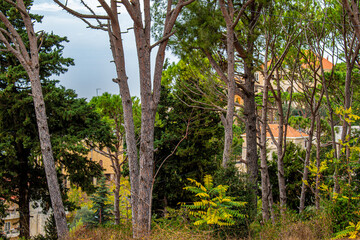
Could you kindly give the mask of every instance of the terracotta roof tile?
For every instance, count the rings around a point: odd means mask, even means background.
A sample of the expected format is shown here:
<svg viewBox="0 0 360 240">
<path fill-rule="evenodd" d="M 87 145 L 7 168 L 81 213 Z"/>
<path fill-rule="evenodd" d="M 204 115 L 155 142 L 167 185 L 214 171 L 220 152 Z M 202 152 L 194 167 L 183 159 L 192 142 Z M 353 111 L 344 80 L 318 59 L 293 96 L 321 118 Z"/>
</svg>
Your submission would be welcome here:
<svg viewBox="0 0 360 240">
<path fill-rule="evenodd" d="M 288 124 L 287 131 L 287 135 L 286 133 L 287 138 L 307 137 L 309 135 L 303 132 L 298 131 L 290 126 Z M 278 138 L 279 136 L 279 125 L 277 124 L 269 124 L 269 128 L 270 128 L 272 133 L 275 138 Z M 270 133 L 267 130 L 267 137 L 271 137 Z"/>
<path fill-rule="evenodd" d="M 306 137 L 310 136 L 309 135 L 303 132 L 301 132 L 295 129 L 288 125 L 287 130 L 287 136 L 285 137 L 290 138 Z M 278 124 L 269 124 L 269 128 L 270 128 L 272 133 L 275 138 L 277 138 L 279 137 Z M 270 138 L 271 136 L 268 130 L 267 132 L 267 137 Z M 245 137 L 246 135 L 246 133 L 245 133 L 240 136 Z"/>
</svg>

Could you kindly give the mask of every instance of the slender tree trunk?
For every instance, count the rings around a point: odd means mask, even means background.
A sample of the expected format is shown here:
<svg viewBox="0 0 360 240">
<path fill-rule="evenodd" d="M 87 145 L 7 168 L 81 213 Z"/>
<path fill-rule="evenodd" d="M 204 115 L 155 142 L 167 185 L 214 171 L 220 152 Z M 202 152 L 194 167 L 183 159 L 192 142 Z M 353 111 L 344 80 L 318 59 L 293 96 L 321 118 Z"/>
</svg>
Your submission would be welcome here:
<svg viewBox="0 0 360 240">
<path fill-rule="evenodd" d="M 139 171 L 139 167 L 137 149 L 134 124 L 133 118 L 132 105 L 131 97 L 128 85 L 128 78 L 126 72 L 125 64 L 125 60 L 123 52 L 123 47 L 120 29 L 120 27 L 116 21 L 113 21 L 111 25 L 111 32 L 109 29 L 109 36 L 110 44 L 113 55 L 117 73 L 117 77 L 114 81 L 118 83 L 122 100 L 123 110 L 124 116 L 125 138 L 126 139 L 127 151 L 126 151 L 129 163 L 130 176 L 131 192 L 131 198 L 132 218 L 133 234 L 136 238 L 138 220 L 137 222 L 138 213 Z"/>
<path fill-rule="evenodd" d="M 26 239 L 30 238 L 30 211 L 29 206 L 30 202 L 29 195 L 29 190 L 28 167 L 28 161 L 27 156 L 29 156 L 30 155 L 23 152 L 26 151 L 21 143 L 17 143 L 16 146 L 16 151 L 17 157 L 20 161 L 21 171 L 19 175 L 19 184 L 18 188 L 19 194 L 19 198 L 18 202 L 20 219 L 19 223 L 20 227 L 20 237 L 22 237 Z"/>
<path fill-rule="evenodd" d="M 347 60 L 346 64 L 347 64 L 345 81 L 344 98 L 344 109 L 347 110 L 351 107 L 351 85 L 352 71 L 353 67 L 351 65 L 350 60 Z M 348 116 L 346 113 L 344 116 L 342 128 L 342 132 L 341 139 L 343 143 L 346 143 L 349 139 L 346 138 L 347 135 L 350 134 L 349 131 L 350 126 L 349 122 L 345 120 Z M 345 154 L 346 156 L 349 155 L 349 149 L 346 145 L 345 147 Z"/>
<path fill-rule="evenodd" d="M 268 76 L 265 76 L 265 80 L 263 92 L 263 103 L 261 116 L 260 139 L 260 149 L 261 171 L 261 179 L 262 201 L 262 213 L 263 221 L 269 221 L 269 205 L 270 187 L 270 183 L 268 170 L 267 159 L 266 137 L 267 127 L 267 122 L 268 100 L 268 96 L 269 80 Z"/>
<path fill-rule="evenodd" d="M 22 38 L 4 14 L 0 11 L 0 19 L 6 26 L 7 30 L 2 28 L 0 32 L 0 40 L 4 45 L 8 51 L 14 54 L 26 71 L 29 77 L 31 83 L 32 93 L 39 135 L 40 144 L 47 181 L 58 235 L 61 240 L 68 236 L 68 230 L 66 222 L 66 216 L 61 196 L 60 188 L 58 182 L 52 150 L 45 107 L 39 73 L 40 67 L 39 63 L 38 40 L 37 35 L 34 30 L 32 20 L 25 5 L 23 0 L 18 0 L 14 5 L 20 13 L 26 29 L 27 36 L 29 40 L 29 44 L 25 45 Z M 6 39 L 4 36 L 4 31 L 7 37 Z"/>
<path fill-rule="evenodd" d="M 51 144 L 49 131 L 47 121 L 45 106 L 39 76 L 39 72 L 38 67 L 35 73 L 29 74 L 31 82 L 32 88 L 32 94 L 34 103 L 39 135 L 40 142 L 47 182 L 49 190 L 52 206 L 54 212 L 54 216 L 57 228 L 58 234 L 59 239 L 65 239 L 68 235 L 68 230 L 66 220 L 66 216 L 63 204 L 54 161 Z"/>
<path fill-rule="evenodd" d="M 316 183 L 315 192 L 315 205 L 317 210 L 320 210 L 320 175 L 321 173 L 319 171 L 321 163 L 320 155 L 321 147 L 321 119 L 319 114 L 316 119 L 317 123 L 316 132 L 316 163 L 317 169 L 316 180 L 315 185 Z"/>
<path fill-rule="evenodd" d="M 336 159 L 338 159 L 339 155 L 338 154 L 338 147 L 336 142 L 335 131 L 335 123 L 333 114 L 334 114 L 333 108 L 332 108 L 328 91 L 328 84 L 325 80 L 325 78 L 323 78 L 325 94 L 327 102 L 327 106 L 329 114 L 329 123 L 331 131 L 332 147 L 334 152 L 333 157 Z M 338 168 L 337 164 L 335 164 L 334 177 L 334 192 L 339 193 L 340 193 L 339 181 L 338 180 Z M 328 81 L 331 81 L 332 77 L 331 79 Z"/>
<path fill-rule="evenodd" d="M 350 0 L 350 5 L 348 0 L 342 0 L 342 3 L 344 8 L 347 12 L 349 16 L 351 22 L 354 28 L 356 36 L 357 36 L 358 40 L 360 40 L 360 28 L 359 11 L 358 2 L 354 0 Z"/>
<path fill-rule="evenodd" d="M 287 198 L 286 193 L 286 183 L 285 178 L 284 163 L 283 158 L 284 160 L 284 155 L 285 149 L 283 149 L 284 144 L 284 116 L 282 106 L 281 92 L 278 89 L 278 98 L 279 98 L 277 102 L 279 114 L 278 115 L 279 117 L 278 132 L 277 152 L 278 160 L 277 158 L 278 176 L 279 192 L 280 198 L 280 208 L 281 214 L 284 214 L 286 209 L 286 202 Z"/>
<path fill-rule="evenodd" d="M 117 173 L 115 175 L 115 181 L 114 198 L 114 210 L 115 224 L 118 225 L 120 224 L 120 213 L 119 204 L 120 192 L 120 188 L 121 174 Z M 117 169 L 120 170 L 120 167 Z"/>
<path fill-rule="evenodd" d="M 253 194 L 253 198 L 250 204 L 256 211 L 257 199 L 257 190 L 258 168 L 257 140 L 257 133 L 256 124 L 257 118 L 256 113 L 255 94 L 254 81 L 253 67 L 249 64 L 245 64 L 244 68 L 246 77 L 245 82 L 245 86 L 248 91 L 244 96 L 244 114 L 245 120 L 246 146 L 246 153 L 247 171 L 249 175 L 249 181 L 251 185 L 252 189 L 251 194 Z"/>
<path fill-rule="evenodd" d="M 312 145 L 312 141 L 315 123 L 315 117 L 313 113 L 312 112 L 311 119 L 311 126 L 309 131 L 309 135 L 308 144 L 306 150 L 306 155 L 304 165 L 303 175 L 302 182 L 301 190 L 300 203 L 299 212 L 302 213 L 305 208 L 305 203 L 306 193 L 307 187 L 305 183 L 306 183 L 308 179 L 309 169 L 308 169 L 310 158 Z"/>
<path fill-rule="evenodd" d="M 228 163 L 231 159 L 231 152 L 233 137 L 233 126 L 234 110 L 235 88 L 236 88 L 235 81 L 234 70 L 235 72 L 234 37 L 233 21 L 234 15 L 234 10 L 231 3 L 228 11 L 225 6 L 224 1 L 221 0 L 219 1 L 222 13 L 226 22 L 227 34 L 227 72 L 228 70 L 227 77 L 227 110 L 225 119 L 222 115 L 222 121 L 224 126 L 225 132 L 224 146 L 222 166 L 227 168 Z"/>
</svg>

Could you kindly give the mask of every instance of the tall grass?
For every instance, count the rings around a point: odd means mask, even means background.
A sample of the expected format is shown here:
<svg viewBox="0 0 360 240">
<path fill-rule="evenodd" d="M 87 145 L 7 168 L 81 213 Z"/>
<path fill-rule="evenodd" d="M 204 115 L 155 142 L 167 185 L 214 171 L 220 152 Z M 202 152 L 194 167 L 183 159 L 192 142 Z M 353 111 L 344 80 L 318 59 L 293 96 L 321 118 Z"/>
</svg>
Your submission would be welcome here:
<svg viewBox="0 0 360 240">
<path fill-rule="evenodd" d="M 313 213 L 309 216 L 300 215 L 295 213 L 290 212 L 286 212 L 285 216 L 278 216 L 275 221 L 275 224 L 268 222 L 262 225 L 253 223 L 252 228 L 252 235 L 251 239 L 272 240 L 282 239 L 291 240 L 316 240 L 329 239 L 333 236 L 332 229 L 331 217 L 323 211 L 319 211 Z"/>
</svg>

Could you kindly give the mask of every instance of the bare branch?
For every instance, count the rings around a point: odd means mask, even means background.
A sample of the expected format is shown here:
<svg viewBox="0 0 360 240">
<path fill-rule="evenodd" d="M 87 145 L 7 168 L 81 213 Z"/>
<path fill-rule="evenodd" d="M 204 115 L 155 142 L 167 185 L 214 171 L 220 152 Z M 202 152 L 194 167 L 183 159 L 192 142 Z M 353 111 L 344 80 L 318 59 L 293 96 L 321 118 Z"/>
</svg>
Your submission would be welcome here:
<svg viewBox="0 0 360 240">
<path fill-rule="evenodd" d="M 99 15 L 89 14 L 84 14 L 77 12 L 63 4 L 58 0 L 52 0 L 56 3 L 62 8 L 68 12 L 70 14 L 78 18 L 83 18 L 96 19 L 100 19 L 107 20 L 111 18 L 108 16 Z"/>
<path fill-rule="evenodd" d="M 174 31 L 168 34 L 158 41 L 152 45 L 151 44 L 150 49 L 154 48 L 155 47 L 165 41 L 169 39 L 172 35 L 176 33 L 176 31 Z"/>
</svg>

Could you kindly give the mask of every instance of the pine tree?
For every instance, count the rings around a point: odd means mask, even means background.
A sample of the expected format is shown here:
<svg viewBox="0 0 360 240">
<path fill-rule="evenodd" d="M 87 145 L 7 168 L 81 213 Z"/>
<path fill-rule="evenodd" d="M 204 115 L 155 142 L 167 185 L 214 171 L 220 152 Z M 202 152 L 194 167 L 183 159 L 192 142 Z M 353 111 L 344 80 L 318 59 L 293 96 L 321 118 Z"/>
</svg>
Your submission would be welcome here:
<svg viewBox="0 0 360 240">
<path fill-rule="evenodd" d="M 103 224 L 110 220 L 112 215 L 112 205 L 110 201 L 109 200 L 110 192 L 108 186 L 107 186 L 105 177 L 101 177 L 98 182 L 98 186 L 96 188 L 96 192 L 92 195 L 90 199 L 92 200 L 93 204 L 91 208 L 94 212 L 93 224 Z"/>
</svg>

